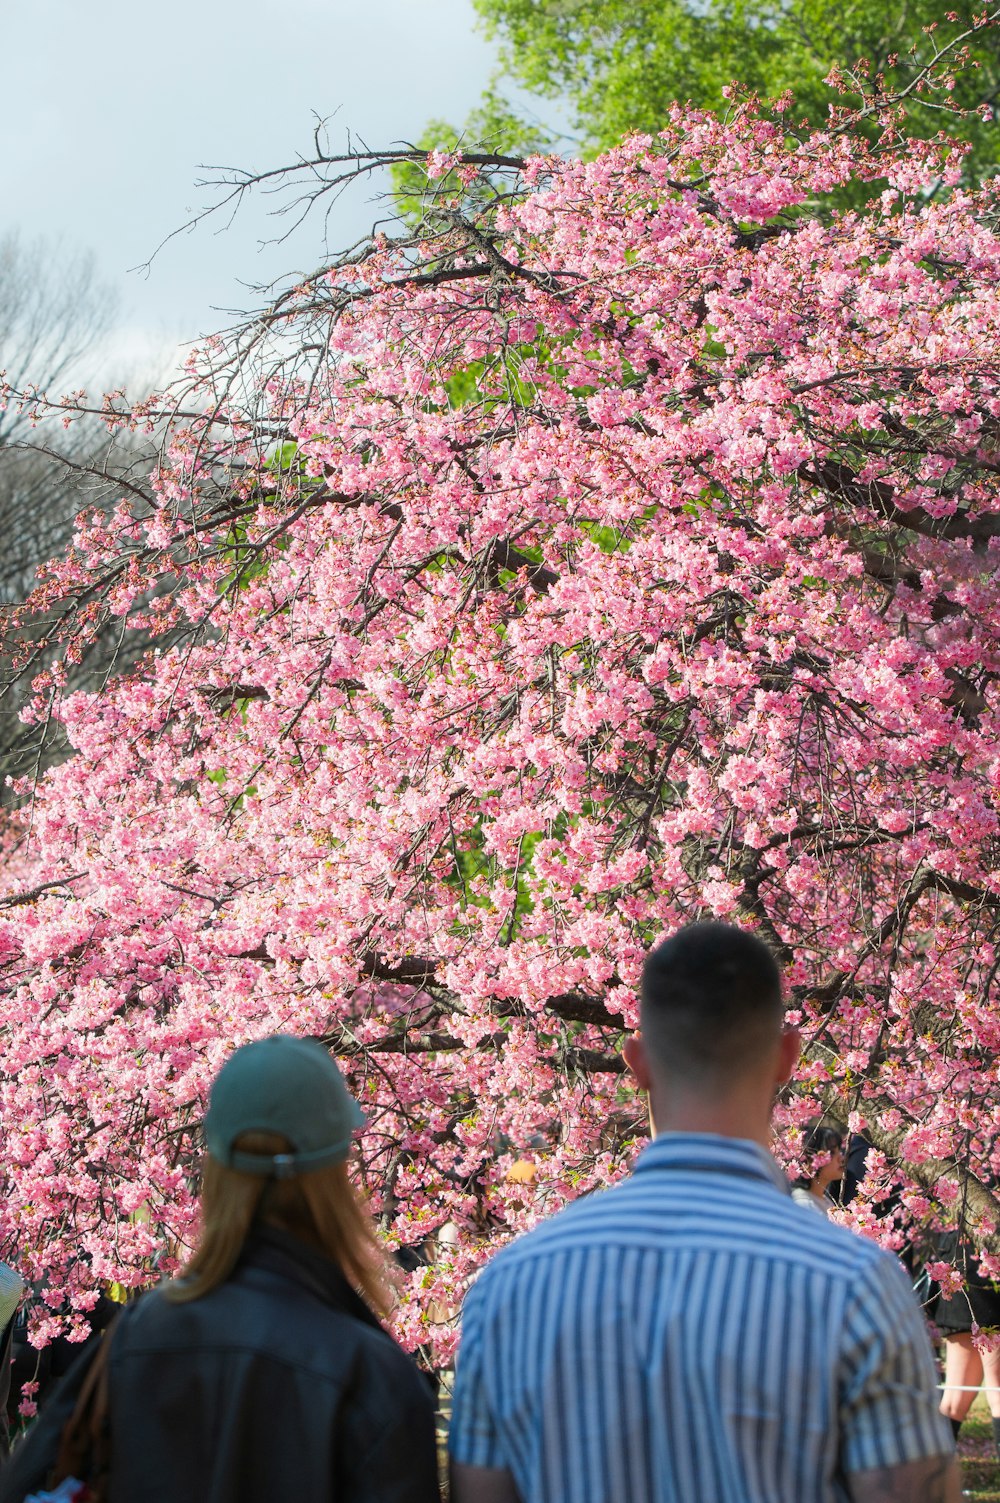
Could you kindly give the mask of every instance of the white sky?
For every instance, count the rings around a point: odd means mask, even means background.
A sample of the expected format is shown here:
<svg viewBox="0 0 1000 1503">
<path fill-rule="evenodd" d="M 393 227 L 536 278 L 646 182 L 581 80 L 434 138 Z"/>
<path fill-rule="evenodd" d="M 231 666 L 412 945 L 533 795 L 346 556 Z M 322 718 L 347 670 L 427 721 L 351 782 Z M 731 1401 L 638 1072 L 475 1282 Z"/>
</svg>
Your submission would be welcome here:
<svg viewBox="0 0 1000 1503">
<path fill-rule="evenodd" d="M 0 230 L 58 239 L 66 250 L 93 250 L 101 275 L 119 291 L 121 309 L 113 356 L 134 370 L 164 348 L 225 324 L 223 309 L 248 305 L 240 284 L 267 281 L 281 272 L 314 266 L 322 251 L 318 223 L 290 246 L 258 251 L 258 240 L 274 231 L 259 210 L 241 212 L 230 229 L 218 234 L 213 222 L 173 239 L 159 252 L 146 278 L 128 270 L 146 261 L 163 238 L 212 199 L 195 187 L 201 163 L 260 169 L 278 166 L 311 148 L 314 114 L 332 116 L 331 145 L 342 143 L 347 128 L 374 147 L 417 136 L 432 116 L 460 124 L 477 101 L 492 68 L 494 50 L 475 30 L 471 0 L 172 0 L 163 5 L 129 0 L 0 0 L 5 141 L 0 160 Z M 335 247 L 358 238 L 375 215 L 368 188 L 339 203 L 329 233 Z"/>
</svg>

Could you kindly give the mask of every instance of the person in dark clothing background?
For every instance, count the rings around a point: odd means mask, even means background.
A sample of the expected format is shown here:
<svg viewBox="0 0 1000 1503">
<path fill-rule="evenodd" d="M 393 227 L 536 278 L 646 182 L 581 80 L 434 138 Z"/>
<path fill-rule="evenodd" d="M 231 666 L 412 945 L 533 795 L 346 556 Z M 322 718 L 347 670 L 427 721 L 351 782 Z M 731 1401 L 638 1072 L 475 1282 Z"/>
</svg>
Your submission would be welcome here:
<svg viewBox="0 0 1000 1503">
<path fill-rule="evenodd" d="M 99 1293 L 95 1304 L 86 1317 L 90 1332 L 85 1344 L 72 1341 L 65 1335 L 57 1337 L 46 1346 L 39 1349 L 32 1346 L 29 1340 L 32 1316 L 37 1310 L 47 1316 L 53 1312 L 44 1299 L 44 1285 L 38 1284 L 24 1299 L 14 1321 L 11 1333 L 9 1387 L 6 1402 L 6 1414 L 10 1433 L 15 1434 L 21 1421 L 20 1406 L 22 1398 L 30 1396 L 39 1410 L 44 1407 L 58 1383 L 78 1360 L 84 1347 L 97 1340 L 122 1307 L 104 1293 Z M 68 1303 L 59 1314 L 69 1309 Z"/>
<path fill-rule="evenodd" d="M 14 1333 L 19 1306 L 24 1290 L 24 1284 L 19 1274 L 6 1263 L 0 1262 L 0 1458 L 7 1455 L 9 1444 L 8 1404 L 11 1386 L 11 1365 Z"/>
<path fill-rule="evenodd" d="M 1000 1350 L 977 1350 L 972 1337 L 973 1324 L 985 1331 L 1000 1329 L 1000 1288 L 980 1274 L 971 1248 L 953 1235 L 925 1249 L 908 1244 L 899 1255 L 909 1271 L 918 1273 L 923 1260 L 944 1259 L 956 1265 L 965 1280 L 965 1289 L 949 1297 L 938 1292 L 938 1286 L 927 1278 L 922 1294 L 927 1297 L 927 1312 L 936 1325 L 944 1343 L 945 1379 L 940 1409 L 951 1422 L 956 1438 L 975 1398 L 975 1389 L 983 1384 L 991 1417 L 995 1448 L 1000 1458 Z M 842 1188 L 842 1204 L 850 1201 L 864 1176 L 866 1159 L 871 1145 L 860 1133 L 850 1137 Z M 899 1199 L 896 1193 L 888 1198 L 890 1205 Z"/>
<path fill-rule="evenodd" d="M 834 1194 L 834 1198 L 840 1203 L 846 1205 L 852 1200 L 865 1174 L 867 1156 L 872 1144 L 860 1133 L 851 1133 L 848 1139 L 844 1164 L 844 1171 L 839 1195 Z"/>
<path fill-rule="evenodd" d="M 238 1048 L 223 1067 L 212 1088 L 205 1127 L 208 1156 L 203 1170 L 201 1239 L 182 1274 L 127 1306 L 102 1341 L 110 1435 L 106 1472 L 89 1479 L 108 1503 L 415 1503 L 438 1503 L 433 1402 L 429 1387 L 380 1322 L 390 1303 L 387 1270 L 370 1218 L 351 1187 L 346 1166 L 353 1131 L 365 1121 L 327 1050 L 312 1041 L 280 1035 Z M 0 1503 L 20 1503 L 31 1491 L 62 1480 L 53 1464 L 93 1357 L 76 1365 L 0 1476 Z"/>
<path fill-rule="evenodd" d="M 1000 1349 L 979 1350 L 973 1342 L 972 1325 L 984 1331 L 1000 1328 L 1000 1290 L 995 1283 L 983 1277 L 970 1247 L 956 1238 L 957 1248 L 948 1258 L 958 1269 L 965 1281 L 965 1288 L 957 1294 L 938 1297 L 933 1318 L 944 1340 L 945 1356 L 945 1381 L 941 1404 L 942 1413 L 950 1419 L 956 1436 L 975 1398 L 975 1389 L 983 1384 L 990 1412 L 995 1446 L 1000 1458 Z"/>
</svg>

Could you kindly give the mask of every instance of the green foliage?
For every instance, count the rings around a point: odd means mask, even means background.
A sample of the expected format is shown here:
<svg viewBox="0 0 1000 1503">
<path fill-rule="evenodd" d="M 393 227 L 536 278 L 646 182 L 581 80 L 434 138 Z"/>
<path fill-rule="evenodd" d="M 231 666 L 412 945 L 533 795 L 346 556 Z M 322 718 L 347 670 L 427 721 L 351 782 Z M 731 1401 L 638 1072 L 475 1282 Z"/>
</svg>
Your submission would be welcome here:
<svg viewBox="0 0 1000 1503">
<path fill-rule="evenodd" d="M 631 540 L 614 528 L 591 521 L 581 520 L 578 524 L 580 530 L 588 536 L 606 555 L 621 551 L 626 551 Z"/>
<path fill-rule="evenodd" d="M 771 99 L 790 89 L 796 98 L 790 120 L 821 124 L 841 97 L 824 81 L 832 68 L 859 70 L 859 76 L 883 74 L 888 90 L 902 89 L 913 79 L 916 66 L 931 61 L 937 44 L 966 29 L 984 6 L 961 0 L 949 7 L 940 0 L 671 0 L 473 0 L 487 35 L 500 41 L 501 70 L 481 108 L 461 135 L 468 143 L 488 131 L 497 150 L 540 144 L 501 93 L 502 80 L 567 105 L 589 151 L 604 150 L 630 131 L 657 132 L 676 100 L 721 113 L 728 105 L 722 89 L 734 81 Z M 1000 32 L 989 26 L 971 41 L 969 66 L 957 71 L 953 89 L 926 90 L 907 99 L 907 125 L 912 134 L 930 136 L 941 130 L 973 144 L 968 174 L 975 179 L 994 172 L 1000 159 L 996 101 L 1000 94 Z M 461 133 L 437 123 L 428 144 L 452 144 Z M 990 120 L 951 111 L 949 104 L 969 110 L 986 104 Z M 949 8 L 959 17 L 953 24 L 943 18 Z"/>
<path fill-rule="evenodd" d="M 267 462 L 267 468 L 272 472 L 278 475 L 286 474 L 292 471 L 295 466 L 299 452 L 298 445 L 292 441 L 287 441 L 277 446 Z"/>
<path fill-rule="evenodd" d="M 551 144 L 547 135 L 538 125 L 521 117 L 503 97 L 495 86 L 491 85 L 462 128 L 440 119 L 431 119 L 415 143 L 421 150 L 471 148 L 525 156 L 548 150 Z M 390 169 L 398 213 L 413 224 L 421 222 L 430 208 L 441 199 L 462 198 L 465 192 L 456 174 L 449 173 L 431 183 L 422 165 L 406 161 Z"/>
<path fill-rule="evenodd" d="M 449 406 L 453 408 L 460 408 L 470 404 L 479 397 L 479 382 L 484 370 L 484 362 L 475 361 L 466 366 L 455 368 L 445 383 Z"/>
</svg>

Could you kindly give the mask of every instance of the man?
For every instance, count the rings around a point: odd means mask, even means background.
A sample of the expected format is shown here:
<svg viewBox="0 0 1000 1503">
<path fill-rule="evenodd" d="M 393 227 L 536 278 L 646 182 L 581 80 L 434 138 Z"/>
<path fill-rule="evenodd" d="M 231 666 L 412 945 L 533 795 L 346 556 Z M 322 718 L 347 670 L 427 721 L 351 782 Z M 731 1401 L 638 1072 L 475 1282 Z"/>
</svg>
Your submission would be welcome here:
<svg viewBox="0 0 1000 1503">
<path fill-rule="evenodd" d="M 936 1375 L 924 1320 L 895 1259 L 870 1242 L 797 1207 L 768 1149 L 774 1092 L 790 1075 L 801 1049 L 796 1030 L 784 1027 L 780 975 L 770 951 L 755 937 L 726 925 L 706 922 L 683 929 L 648 956 L 642 979 L 641 1034 L 629 1039 L 624 1055 L 640 1087 L 648 1092 L 655 1139 L 641 1154 L 631 1177 L 607 1191 L 577 1202 L 500 1253 L 471 1288 L 465 1303 L 450 1442 L 454 1503 L 888 1503 L 952 1503 L 960 1496 L 950 1428 L 937 1412 Z"/>
</svg>

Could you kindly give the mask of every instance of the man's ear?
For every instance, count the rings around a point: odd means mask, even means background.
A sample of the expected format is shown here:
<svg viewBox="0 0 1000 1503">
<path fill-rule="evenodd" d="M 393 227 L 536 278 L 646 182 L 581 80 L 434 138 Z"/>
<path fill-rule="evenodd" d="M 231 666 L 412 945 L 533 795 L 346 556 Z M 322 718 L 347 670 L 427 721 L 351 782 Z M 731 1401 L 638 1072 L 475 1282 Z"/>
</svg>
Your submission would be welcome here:
<svg viewBox="0 0 1000 1503">
<path fill-rule="evenodd" d="M 622 1048 L 622 1055 L 639 1088 L 648 1092 L 651 1086 L 651 1075 L 645 1045 L 640 1034 L 636 1033 L 625 1038 Z"/>
<path fill-rule="evenodd" d="M 783 1028 L 780 1036 L 776 1082 L 778 1086 L 784 1085 L 791 1077 L 802 1054 L 802 1043 L 800 1031 L 796 1026 L 787 1025 Z"/>
</svg>

